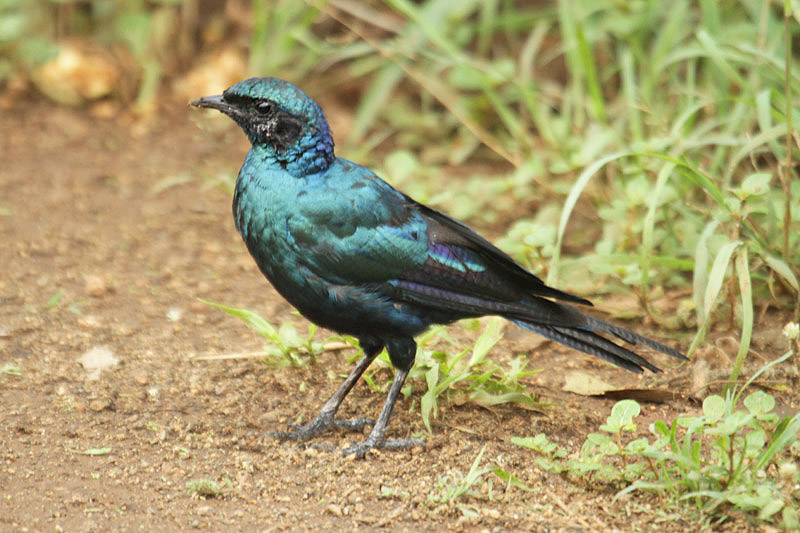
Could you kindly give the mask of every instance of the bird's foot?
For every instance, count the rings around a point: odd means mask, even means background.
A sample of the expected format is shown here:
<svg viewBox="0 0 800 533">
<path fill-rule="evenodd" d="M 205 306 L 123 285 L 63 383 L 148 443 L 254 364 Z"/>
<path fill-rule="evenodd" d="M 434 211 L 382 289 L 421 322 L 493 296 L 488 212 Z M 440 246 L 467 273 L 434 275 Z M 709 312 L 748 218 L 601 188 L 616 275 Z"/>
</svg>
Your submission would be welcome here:
<svg viewBox="0 0 800 533">
<path fill-rule="evenodd" d="M 284 440 L 290 440 L 307 441 L 317 436 L 330 428 L 334 428 L 347 431 L 363 431 L 364 427 L 374 424 L 374 421 L 367 419 L 342 420 L 333 418 L 333 413 L 322 412 L 313 420 L 309 424 L 301 425 L 291 424 L 289 427 L 294 431 L 288 432 L 272 432 L 268 436 Z"/>
<path fill-rule="evenodd" d="M 382 437 L 375 438 L 371 435 L 363 442 L 352 446 L 343 450 L 342 455 L 345 456 L 352 455 L 358 458 L 363 458 L 372 449 L 382 449 L 398 450 L 409 449 L 417 446 L 425 449 L 426 445 L 424 440 L 417 438 L 389 439 Z"/>
</svg>

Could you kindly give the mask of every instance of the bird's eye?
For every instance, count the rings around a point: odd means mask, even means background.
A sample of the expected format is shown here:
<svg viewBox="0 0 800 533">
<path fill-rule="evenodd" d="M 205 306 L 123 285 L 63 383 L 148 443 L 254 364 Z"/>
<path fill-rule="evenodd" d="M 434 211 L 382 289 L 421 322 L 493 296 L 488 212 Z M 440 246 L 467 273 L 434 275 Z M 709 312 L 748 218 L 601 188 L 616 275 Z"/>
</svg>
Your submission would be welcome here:
<svg viewBox="0 0 800 533">
<path fill-rule="evenodd" d="M 269 115 L 273 110 L 273 104 L 268 101 L 262 101 L 257 103 L 255 107 L 258 112 L 263 115 Z"/>
</svg>

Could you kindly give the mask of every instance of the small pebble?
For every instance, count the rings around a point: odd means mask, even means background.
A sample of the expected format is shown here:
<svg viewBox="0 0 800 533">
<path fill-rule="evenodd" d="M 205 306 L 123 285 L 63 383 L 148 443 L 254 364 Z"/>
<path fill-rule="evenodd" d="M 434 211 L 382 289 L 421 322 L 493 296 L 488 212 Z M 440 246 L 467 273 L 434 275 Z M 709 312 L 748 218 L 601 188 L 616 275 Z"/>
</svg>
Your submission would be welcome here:
<svg viewBox="0 0 800 533">
<path fill-rule="evenodd" d="M 331 504 L 326 507 L 325 511 L 336 516 L 342 516 L 343 512 L 341 506 L 335 504 Z"/>
<path fill-rule="evenodd" d="M 84 329 L 97 329 L 103 327 L 101 320 L 95 315 L 86 315 L 78 318 L 78 326 Z"/>
<path fill-rule="evenodd" d="M 209 306 L 208 305 L 198 301 L 193 301 L 189 306 L 191 312 L 196 314 L 205 312 L 208 308 Z"/>
<path fill-rule="evenodd" d="M 107 402 L 103 400 L 97 399 L 92 401 L 91 401 L 88 406 L 90 410 L 97 412 L 104 410 L 107 406 Z"/>
<path fill-rule="evenodd" d="M 108 291 L 108 286 L 105 280 L 99 276 L 89 274 L 84 277 L 86 293 L 90 296 L 97 297 L 105 295 Z"/>
</svg>

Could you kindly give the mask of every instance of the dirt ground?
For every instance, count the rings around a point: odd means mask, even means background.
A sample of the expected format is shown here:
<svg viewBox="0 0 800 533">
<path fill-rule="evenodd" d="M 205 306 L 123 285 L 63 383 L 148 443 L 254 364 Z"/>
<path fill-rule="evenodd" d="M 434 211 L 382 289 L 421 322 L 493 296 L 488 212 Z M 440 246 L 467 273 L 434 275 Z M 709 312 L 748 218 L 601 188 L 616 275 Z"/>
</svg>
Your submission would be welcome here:
<svg viewBox="0 0 800 533">
<path fill-rule="evenodd" d="M 531 366 L 545 371 L 527 380 L 543 401 L 557 403 L 545 416 L 514 407 L 445 406 L 435 423 L 426 450 L 372 453 L 365 461 L 342 458 L 339 451 L 355 436 L 330 432 L 317 441 L 335 450 L 274 441 L 267 436 L 298 417 L 311 417 L 349 371 L 348 351 L 326 353 L 317 366 L 299 369 L 268 367 L 255 358 L 218 361 L 198 360 L 197 356 L 259 351 L 264 343 L 239 321 L 197 301 L 197 297 L 252 309 L 278 324 L 289 319 L 306 328 L 256 270 L 232 224 L 229 195 L 219 185 L 219 175 L 233 175 L 247 151 L 246 140 L 237 129 L 209 124 L 209 117 L 178 105 L 145 125 L 124 118 L 104 119 L 31 99 L 0 110 L 0 363 L 20 370 L 0 374 L 0 531 L 212 530 L 249 531 L 297 530 L 662 531 L 693 531 L 698 525 L 648 494 L 612 501 L 614 490 L 583 488 L 537 467 L 532 452 L 509 443 L 511 437 L 542 433 L 573 452 L 606 419 L 614 400 L 582 397 L 562 391 L 565 371 L 580 369 L 622 386 L 658 386 L 685 394 L 665 404 L 643 404 L 642 431 L 650 421 L 699 411 L 689 394 L 698 375 L 695 363 L 678 368 L 665 356 L 649 355 L 666 373 L 639 377 L 511 328 L 491 354 L 497 360 L 528 352 Z M 532 492 L 509 488 L 490 472 L 474 488 L 476 493 L 451 504 L 438 503 L 443 489 L 464 475 L 485 443 L 482 466 L 499 466 L 532 487 Z M 769 361 L 787 349 L 779 334 L 784 318 L 769 316 L 759 324 L 755 361 Z M 343 406 L 342 417 L 376 416 L 384 398 L 360 382 Z M 400 400 L 389 435 L 404 436 L 424 431 L 418 410 L 409 411 L 413 398 Z M 716 332 L 704 352 L 711 368 L 736 352 L 731 333 Z M 187 488 L 188 482 L 212 479 L 225 491 L 205 500 Z M 736 515 L 720 529 L 729 531 L 751 529 L 745 518 Z M 779 398 L 783 409 L 798 409 L 797 393 Z M 108 362 L 106 369 L 92 369 L 91 355 Z"/>
</svg>

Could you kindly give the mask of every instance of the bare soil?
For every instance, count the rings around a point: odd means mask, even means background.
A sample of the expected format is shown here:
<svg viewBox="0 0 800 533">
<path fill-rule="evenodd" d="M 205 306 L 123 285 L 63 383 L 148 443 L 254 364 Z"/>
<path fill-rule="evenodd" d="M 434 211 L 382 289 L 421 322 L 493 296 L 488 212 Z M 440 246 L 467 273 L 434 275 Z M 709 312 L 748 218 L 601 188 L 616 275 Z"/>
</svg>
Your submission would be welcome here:
<svg viewBox="0 0 800 533">
<path fill-rule="evenodd" d="M 360 461 L 341 457 L 340 450 L 360 435 L 328 433 L 316 442 L 330 448 L 279 442 L 266 436 L 300 417 L 308 421 L 349 371 L 352 351 L 329 352 L 317 365 L 299 369 L 269 367 L 255 358 L 216 361 L 198 360 L 196 356 L 261 351 L 263 341 L 235 319 L 197 301 L 197 297 L 256 310 L 277 324 L 289 320 L 306 327 L 260 275 L 232 225 L 229 196 L 217 177 L 233 175 L 247 151 L 246 140 L 235 127 L 208 125 L 208 117 L 178 106 L 144 124 L 125 117 L 101 120 L 84 111 L 54 107 L 40 101 L 23 101 L 0 111 L 0 365 L 18 366 L 20 373 L 0 373 L 0 531 L 212 530 L 217 531 L 330 530 L 375 530 L 684 531 L 698 528 L 688 512 L 665 508 L 655 495 L 639 494 L 612 502 L 615 490 L 576 484 L 538 468 L 531 452 L 510 443 L 509 438 L 542 433 L 577 454 L 587 434 L 604 422 L 614 401 L 563 393 L 564 372 L 579 369 L 621 386 L 666 388 L 681 393 L 668 402 L 643 404 L 642 432 L 650 421 L 699 412 L 696 397 L 716 368 L 727 369 L 736 350 L 735 333 L 717 332 L 700 355 L 702 362 L 677 367 L 666 356 L 648 355 L 667 372 L 636 376 L 510 327 L 491 355 L 499 361 L 524 352 L 542 373 L 529 378 L 530 387 L 554 405 L 545 416 L 511 406 L 488 410 L 472 405 L 444 405 L 425 450 L 375 453 Z M 509 471 L 534 490 L 508 489 L 490 472 L 473 487 L 474 493 L 447 505 L 436 501 L 466 473 L 484 444 L 488 444 L 481 464 Z M 785 318 L 767 313 L 759 324 L 753 361 L 760 365 L 787 349 L 779 333 Z M 417 393 L 399 403 L 389 429 L 392 437 L 423 433 Z M 360 382 L 344 404 L 342 417 L 377 416 L 384 397 Z M 212 480 L 225 490 L 205 499 L 187 488 L 189 481 Z M 111 355 L 117 362 L 94 372 L 86 353 Z M 752 528 L 744 517 L 734 516 L 717 530 L 740 531 Z M 798 393 L 778 397 L 783 410 L 798 409 Z M 635 329 L 654 334 L 645 324 L 633 324 Z"/>
</svg>

